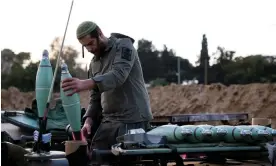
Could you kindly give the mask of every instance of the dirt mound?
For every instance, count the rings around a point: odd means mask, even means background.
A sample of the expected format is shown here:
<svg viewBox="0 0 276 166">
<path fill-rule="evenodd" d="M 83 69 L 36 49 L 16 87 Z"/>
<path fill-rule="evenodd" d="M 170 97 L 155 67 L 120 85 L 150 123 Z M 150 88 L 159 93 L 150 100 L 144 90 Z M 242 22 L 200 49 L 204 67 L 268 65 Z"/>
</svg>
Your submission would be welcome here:
<svg viewBox="0 0 276 166">
<path fill-rule="evenodd" d="M 213 84 L 208 86 L 200 85 L 189 85 L 185 86 L 173 85 L 162 87 L 157 87 L 150 90 L 151 104 L 152 110 L 155 116 L 182 114 L 185 113 L 232 113 L 247 112 L 250 116 L 259 117 L 276 117 L 276 109 L 275 111 L 276 103 L 276 84 L 259 84 L 237 85 L 232 85 L 228 87 L 221 84 Z"/>
<path fill-rule="evenodd" d="M 18 90 L 18 89 L 14 87 L 11 87 L 7 89 L 9 90 L 1 90 L 1 109 L 24 109 L 25 107 L 29 107 L 31 106 L 31 102 L 34 97 L 35 97 L 34 92 L 23 93 Z"/>
<path fill-rule="evenodd" d="M 232 85 L 228 87 L 221 84 L 212 84 L 207 86 L 201 85 L 191 85 L 181 86 L 173 84 L 172 85 L 161 87 L 150 88 L 149 91 L 151 102 L 151 106 L 154 116 L 172 115 L 194 113 L 229 113 L 246 112 L 255 117 L 274 118 L 276 117 L 276 84 L 259 84 L 237 85 Z M 18 89 L 11 87 L 7 90 L 1 90 L 1 109 L 23 109 L 26 107 L 30 107 L 31 101 L 35 96 L 35 92 L 21 93 Z M 80 94 L 81 98 L 81 105 L 86 108 L 89 102 L 89 92 L 83 92 Z M 55 97 L 59 96 L 58 92 Z"/>
</svg>

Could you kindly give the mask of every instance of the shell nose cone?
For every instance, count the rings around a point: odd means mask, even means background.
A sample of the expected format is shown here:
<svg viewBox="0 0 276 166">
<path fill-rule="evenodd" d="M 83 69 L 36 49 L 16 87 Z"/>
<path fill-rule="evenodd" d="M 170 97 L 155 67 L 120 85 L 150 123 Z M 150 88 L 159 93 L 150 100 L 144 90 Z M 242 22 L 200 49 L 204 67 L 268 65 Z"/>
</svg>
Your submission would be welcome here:
<svg viewBox="0 0 276 166">
<path fill-rule="evenodd" d="M 68 71 L 68 67 L 66 63 L 62 62 L 60 66 L 62 74 L 63 73 L 67 73 Z"/>
<path fill-rule="evenodd" d="M 67 71 L 68 69 L 68 67 L 66 63 L 62 62 L 61 67 L 62 72 L 63 71 Z"/>
<path fill-rule="evenodd" d="M 45 49 L 43 52 L 43 58 L 49 58 L 49 52 Z"/>
</svg>

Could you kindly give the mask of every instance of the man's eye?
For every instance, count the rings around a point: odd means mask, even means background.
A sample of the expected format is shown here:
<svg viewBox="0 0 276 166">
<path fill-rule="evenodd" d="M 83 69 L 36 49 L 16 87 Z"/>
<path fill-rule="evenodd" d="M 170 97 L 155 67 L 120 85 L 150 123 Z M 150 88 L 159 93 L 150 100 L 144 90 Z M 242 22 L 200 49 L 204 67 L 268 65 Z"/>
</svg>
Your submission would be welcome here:
<svg viewBox="0 0 276 166">
<path fill-rule="evenodd" d="M 84 46 L 84 47 L 88 47 L 92 45 L 93 44 L 89 43 L 85 45 Z"/>
</svg>

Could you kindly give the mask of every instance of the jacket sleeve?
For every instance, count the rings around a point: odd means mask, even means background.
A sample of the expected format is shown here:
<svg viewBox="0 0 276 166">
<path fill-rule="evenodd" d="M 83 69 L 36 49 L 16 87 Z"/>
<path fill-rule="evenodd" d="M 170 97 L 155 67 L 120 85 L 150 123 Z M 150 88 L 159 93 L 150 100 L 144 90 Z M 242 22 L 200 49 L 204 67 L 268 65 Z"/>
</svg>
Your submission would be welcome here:
<svg viewBox="0 0 276 166">
<path fill-rule="evenodd" d="M 97 88 L 96 89 L 92 89 L 90 92 L 90 101 L 88 107 L 84 116 L 83 115 L 83 119 L 88 118 L 86 117 L 91 117 L 93 121 L 94 120 L 97 119 L 101 114 L 102 113 L 101 98 L 101 94 Z M 90 68 L 88 73 L 93 72 L 89 71 L 91 70 L 91 66 Z"/>
<path fill-rule="evenodd" d="M 122 38 L 118 43 L 116 47 L 116 54 L 114 60 L 112 64 L 112 67 L 110 71 L 102 75 L 98 75 L 92 78 L 95 82 L 100 92 L 102 92 L 110 90 L 122 85 L 128 77 L 130 72 L 137 57 L 137 53 L 130 39 L 126 38 Z"/>
<path fill-rule="evenodd" d="M 101 94 L 95 90 L 91 90 L 90 101 L 87 109 L 85 114 L 83 118 L 91 117 L 94 120 L 98 118 L 102 111 L 101 100 Z"/>
</svg>

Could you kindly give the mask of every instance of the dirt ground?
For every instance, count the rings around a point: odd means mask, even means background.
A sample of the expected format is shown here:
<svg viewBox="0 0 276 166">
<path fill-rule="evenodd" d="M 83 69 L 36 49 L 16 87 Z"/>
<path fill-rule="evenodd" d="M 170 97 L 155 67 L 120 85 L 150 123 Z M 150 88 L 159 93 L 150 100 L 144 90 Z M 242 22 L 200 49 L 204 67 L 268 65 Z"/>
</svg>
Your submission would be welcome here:
<svg viewBox="0 0 276 166">
<path fill-rule="evenodd" d="M 212 84 L 207 86 L 201 85 L 190 85 L 182 86 L 173 84 L 168 86 L 151 88 L 149 90 L 150 99 L 153 116 L 195 113 L 232 113 L 245 112 L 249 113 L 250 117 L 272 118 L 276 120 L 276 84 L 259 84 L 237 85 L 225 86 L 221 84 Z M 11 87 L 7 90 L 1 90 L 1 109 L 23 109 L 31 106 L 31 101 L 35 96 L 35 92 L 22 93 L 17 88 Z M 82 107 L 86 108 L 89 102 L 89 92 L 83 92 L 80 94 Z M 58 97 L 58 93 L 53 96 Z"/>
</svg>

